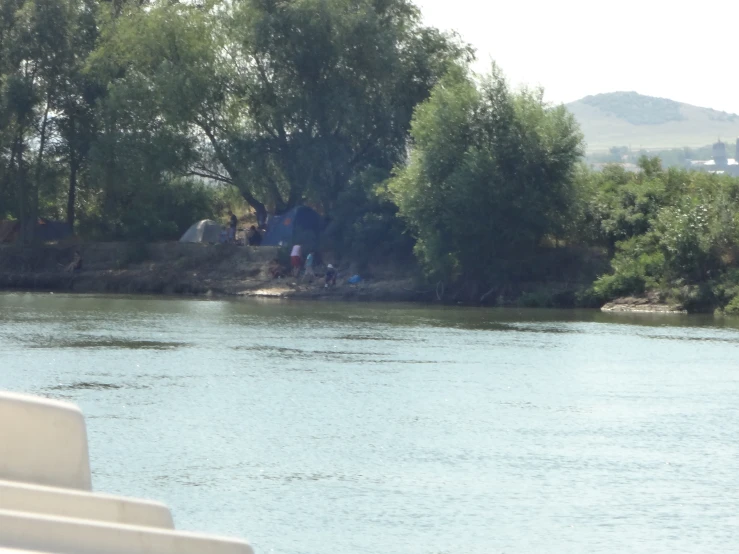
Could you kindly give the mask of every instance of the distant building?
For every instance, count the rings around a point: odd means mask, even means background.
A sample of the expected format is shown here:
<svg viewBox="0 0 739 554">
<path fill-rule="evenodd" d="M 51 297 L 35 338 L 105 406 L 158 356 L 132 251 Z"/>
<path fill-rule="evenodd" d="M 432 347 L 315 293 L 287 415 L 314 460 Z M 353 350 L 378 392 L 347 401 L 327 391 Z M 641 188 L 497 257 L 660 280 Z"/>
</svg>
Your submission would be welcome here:
<svg viewBox="0 0 739 554">
<path fill-rule="evenodd" d="M 689 168 L 701 171 L 718 174 L 726 174 L 734 176 L 739 176 L 739 162 L 734 158 L 729 158 L 726 149 L 726 144 L 719 140 L 718 142 L 713 145 L 711 160 L 689 160 Z M 736 141 L 737 151 L 739 154 L 739 137 Z"/>
<path fill-rule="evenodd" d="M 611 166 L 616 166 L 620 167 L 626 171 L 631 172 L 637 173 L 641 171 L 641 168 L 636 164 L 628 162 L 599 162 L 595 163 L 591 163 L 590 166 L 592 170 L 600 172 L 606 167 Z"/>
</svg>

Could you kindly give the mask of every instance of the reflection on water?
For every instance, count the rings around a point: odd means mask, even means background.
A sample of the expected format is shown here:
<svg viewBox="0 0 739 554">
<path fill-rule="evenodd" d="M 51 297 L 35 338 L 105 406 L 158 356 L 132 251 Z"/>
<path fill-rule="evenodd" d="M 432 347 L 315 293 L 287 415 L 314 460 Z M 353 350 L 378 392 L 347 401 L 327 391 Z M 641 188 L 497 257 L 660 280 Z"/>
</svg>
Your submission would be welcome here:
<svg viewBox="0 0 739 554">
<path fill-rule="evenodd" d="M 54 349 L 63 348 L 83 349 L 92 348 L 133 349 L 146 349 L 163 350 L 176 348 L 186 346 L 188 343 L 178 342 L 172 342 L 145 340 L 133 340 L 117 339 L 110 337 L 96 337 L 92 336 L 81 338 L 76 338 L 62 339 L 49 337 L 33 336 L 27 336 L 16 339 L 25 344 L 27 348 L 50 348 Z"/>
<path fill-rule="evenodd" d="M 87 413 L 95 490 L 162 499 L 172 506 L 178 527 L 248 537 L 260 551 L 282 554 L 376 553 L 404 554 L 522 552 L 729 552 L 736 549 L 739 415 L 738 320 L 679 315 L 609 314 L 592 311 L 493 310 L 415 306 L 25 294 L 0 294 L 0 387 L 75 401 Z"/>
<path fill-rule="evenodd" d="M 102 391 L 107 390 L 130 389 L 135 389 L 150 388 L 150 386 L 146 384 L 124 384 L 116 383 L 94 382 L 83 381 L 66 384 L 59 384 L 45 388 L 44 391 L 63 391 L 86 390 L 98 390 Z"/>
<path fill-rule="evenodd" d="M 411 342 L 413 339 L 406 339 L 389 336 L 374 335 L 374 336 L 363 334 L 356 334 L 354 335 L 341 335 L 336 338 L 339 340 L 345 340 L 368 341 L 381 341 L 385 342 L 389 341 L 394 342 Z"/>
<path fill-rule="evenodd" d="M 91 389 L 98 390 L 107 390 L 124 388 L 122 385 L 108 383 L 94 382 L 78 382 L 67 385 L 63 384 L 47 387 L 45 391 L 54 391 L 58 390 L 62 391 Z"/>
</svg>

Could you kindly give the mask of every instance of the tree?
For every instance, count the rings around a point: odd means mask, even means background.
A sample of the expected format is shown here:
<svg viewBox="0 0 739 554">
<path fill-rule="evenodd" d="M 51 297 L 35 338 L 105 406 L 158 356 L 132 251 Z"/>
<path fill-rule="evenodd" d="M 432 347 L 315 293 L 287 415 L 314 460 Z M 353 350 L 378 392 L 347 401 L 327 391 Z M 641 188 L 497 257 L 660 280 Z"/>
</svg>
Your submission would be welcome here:
<svg viewBox="0 0 739 554">
<path fill-rule="evenodd" d="M 511 91 L 496 66 L 477 86 L 463 69 L 452 72 L 433 90 L 430 99 L 417 108 L 412 125 L 413 146 L 408 164 L 399 168 L 390 186 L 399 210 L 417 238 L 416 252 L 429 273 L 444 279 L 462 278 L 478 285 L 505 283 L 517 278 L 535 256 L 542 239 L 563 229 L 567 221 L 573 193 L 573 177 L 576 163 L 582 154 L 582 136 L 574 119 L 563 107 L 551 107 L 543 102 L 541 91 Z"/>
<path fill-rule="evenodd" d="M 372 168 L 389 169 L 404 156 L 409 125 L 414 106 L 423 99 L 451 64 L 472 55 L 454 39 L 421 25 L 419 11 L 406 0 L 293 0 L 245 0 L 234 4 L 219 0 L 202 6 L 165 3 L 127 19 L 104 49 L 102 59 L 119 58 L 149 86 L 167 124 L 188 131 L 199 154 L 189 173 L 237 186 L 261 220 L 269 209 L 280 212 L 307 201 L 329 213 L 340 195 L 357 175 Z"/>
<path fill-rule="evenodd" d="M 6 153 L 9 145 L 10 156 L 6 156 L 5 172 L 6 182 L 15 181 L 15 214 L 22 223 L 22 237 L 25 241 L 32 240 L 39 209 L 39 195 L 45 180 L 45 158 L 53 132 L 52 101 L 59 87 L 65 59 L 73 54 L 69 46 L 70 23 L 73 6 L 70 1 L 44 0 L 3 0 L 0 9 L 2 20 L 0 24 L 0 82 L 2 86 L 2 115 Z"/>
<path fill-rule="evenodd" d="M 67 58 L 58 92 L 53 100 L 53 106 L 58 115 L 57 127 L 60 140 L 56 150 L 56 156 L 67 164 L 66 208 L 66 219 L 71 228 L 75 225 L 78 188 L 80 176 L 86 166 L 89 154 L 97 133 L 96 105 L 104 96 L 105 86 L 85 69 L 90 55 L 96 47 L 100 32 L 97 19 L 99 15 L 98 3 L 93 0 L 81 0 L 76 3 L 73 22 L 71 30 L 70 48 L 75 54 Z"/>
</svg>

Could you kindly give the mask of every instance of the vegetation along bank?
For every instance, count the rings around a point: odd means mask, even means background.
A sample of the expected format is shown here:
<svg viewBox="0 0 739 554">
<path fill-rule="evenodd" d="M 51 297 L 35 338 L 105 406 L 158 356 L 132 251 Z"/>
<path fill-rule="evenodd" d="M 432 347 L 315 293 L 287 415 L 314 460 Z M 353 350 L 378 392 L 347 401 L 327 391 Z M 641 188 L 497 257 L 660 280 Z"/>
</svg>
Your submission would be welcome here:
<svg viewBox="0 0 739 554">
<path fill-rule="evenodd" d="M 58 268 L 72 260 L 73 246 L 43 246 L 37 218 L 64 222 L 80 241 L 84 266 L 72 276 L 74 290 L 104 290 L 154 292 L 245 291 L 244 282 L 273 256 L 266 250 L 222 246 L 198 250 L 173 243 L 193 222 L 208 218 L 224 222 L 230 209 L 260 226 L 271 216 L 305 204 L 320 212 L 325 224 L 316 249 L 349 272 L 365 275 L 364 290 L 380 281 L 407 282 L 410 294 L 391 296 L 489 304 L 597 307 L 626 296 L 642 304 L 669 304 L 680 310 L 739 312 L 739 205 L 739 180 L 721 175 L 662 168 L 658 159 L 641 158 L 638 173 L 611 167 L 597 173 L 585 168 L 583 135 L 568 109 L 546 104 L 539 89 L 512 90 L 494 65 L 483 77 L 470 72 L 474 52 L 460 38 L 423 25 L 418 9 L 406 0 L 313 0 L 186 3 L 82 0 L 4 0 L 0 23 L 0 220 L 18 225 L 17 241 L 1 253 L 0 286 L 20 288 L 47 278 L 49 288 L 65 276 Z"/>
</svg>

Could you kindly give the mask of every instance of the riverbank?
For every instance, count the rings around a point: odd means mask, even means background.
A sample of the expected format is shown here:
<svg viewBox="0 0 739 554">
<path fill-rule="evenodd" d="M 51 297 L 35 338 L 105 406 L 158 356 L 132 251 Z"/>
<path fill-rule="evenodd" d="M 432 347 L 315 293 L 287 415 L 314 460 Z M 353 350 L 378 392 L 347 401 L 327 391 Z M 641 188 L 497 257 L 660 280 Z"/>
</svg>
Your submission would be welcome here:
<svg viewBox="0 0 739 554">
<path fill-rule="evenodd" d="M 607 303 L 601 307 L 601 311 L 606 312 L 648 313 L 653 314 L 685 314 L 689 312 L 679 303 L 671 303 L 661 300 L 657 294 L 648 294 L 640 297 L 624 297 L 615 299 Z"/>
<path fill-rule="evenodd" d="M 357 271 L 352 263 L 338 264 L 339 276 L 336 287 L 324 289 L 322 277 L 309 281 L 286 277 L 273 279 L 269 270 L 272 262 L 284 255 L 277 247 L 247 247 L 231 245 L 210 245 L 174 242 L 144 243 L 109 242 L 60 245 L 44 245 L 29 249 L 0 245 L 0 290 L 15 290 L 96 293 L 188 295 L 355 301 L 402 302 L 442 302 L 456 304 L 564 308 L 582 307 L 576 295 L 604 269 L 603 261 L 591 256 L 584 265 L 582 256 L 560 249 L 550 265 L 557 268 L 557 274 L 528 283 L 516 290 L 473 291 L 445 289 L 443 285 L 419 284 L 419 272 L 414 263 L 371 266 L 361 272 L 362 282 L 348 285 L 347 279 Z M 686 313 L 681 306 L 664 303 L 657 296 L 617 299 L 601 307 L 603 311 L 644 313 Z M 80 251 L 83 261 L 82 269 L 73 273 L 66 272 L 65 267 L 73 258 L 76 250 Z"/>
<path fill-rule="evenodd" d="M 0 247 L 0 290 L 64 291 L 94 293 L 216 295 L 221 296 L 383 301 L 423 301 L 432 299 L 433 291 L 417 289 L 411 267 L 372 267 L 361 282 L 355 285 L 346 284 L 346 280 L 351 274 L 351 265 L 339 266 L 340 278 L 335 288 L 325 289 L 321 278 L 308 282 L 287 277 L 273 279 L 269 272 L 270 262 L 280 256 L 278 247 L 248 247 L 229 245 L 210 245 L 172 242 L 147 244 L 137 243 L 93 243 L 77 245 L 48 245 L 27 249 L 6 246 Z M 65 267 L 73 258 L 75 250 L 79 250 L 83 260 L 82 270 L 72 273 L 65 272 Z"/>
</svg>

